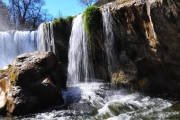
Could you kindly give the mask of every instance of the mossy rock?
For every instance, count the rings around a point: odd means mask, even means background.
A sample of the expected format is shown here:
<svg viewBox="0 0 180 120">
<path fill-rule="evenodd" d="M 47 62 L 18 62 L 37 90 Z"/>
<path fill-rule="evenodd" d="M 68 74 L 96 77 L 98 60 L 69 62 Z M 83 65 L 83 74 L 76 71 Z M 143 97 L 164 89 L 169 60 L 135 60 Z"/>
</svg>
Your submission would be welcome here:
<svg viewBox="0 0 180 120">
<path fill-rule="evenodd" d="M 70 24 L 71 24 L 71 23 L 73 19 L 73 17 L 72 16 L 68 16 L 65 18 L 55 18 L 53 21 L 53 27 L 56 28 L 63 26 L 65 23 L 65 25 Z"/>
<path fill-rule="evenodd" d="M 8 68 L 4 70 L 0 70 L 0 74 L 5 72 L 9 72 L 11 70 L 12 66 L 10 65 L 8 65 Z"/>
<path fill-rule="evenodd" d="M 102 18 L 101 13 L 98 7 L 96 6 L 90 6 L 85 10 L 84 15 L 84 24 L 85 30 L 88 36 L 88 39 L 91 43 L 94 36 L 96 36 L 97 32 L 98 34 L 97 30 L 98 32 L 102 27 Z"/>
<path fill-rule="evenodd" d="M 119 85 L 120 84 L 124 85 L 128 85 L 131 84 L 129 79 L 128 76 L 128 74 L 127 76 L 123 70 L 120 70 L 120 71 L 113 74 L 111 80 L 112 84 Z"/>
<path fill-rule="evenodd" d="M 53 27 L 54 39 L 56 51 L 56 55 L 58 58 L 58 59 L 61 63 L 65 63 L 66 64 L 68 60 L 68 49 L 70 34 L 71 36 L 72 22 L 74 17 L 70 16 L 69 16 L 65 18 L 62 18 L 54 19 L 53 23 Z"/>
</svg>

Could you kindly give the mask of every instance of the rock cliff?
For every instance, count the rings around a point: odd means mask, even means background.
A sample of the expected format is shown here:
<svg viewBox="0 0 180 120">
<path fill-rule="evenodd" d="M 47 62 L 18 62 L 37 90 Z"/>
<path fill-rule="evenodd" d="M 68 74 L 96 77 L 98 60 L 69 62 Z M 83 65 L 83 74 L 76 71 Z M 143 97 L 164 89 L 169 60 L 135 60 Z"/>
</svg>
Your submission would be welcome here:
<svg viewBox="0 0 180 120">
<path fill-rule="evenodd" d="M 99 7 L 103 15 L 103 10 L 107 10 L 111 13 L 113 20 L 111 21 L 114 37 L 113 49 L 114 53 L 107 53 L 107 44 L 105 41 L 106 37 L 102 28 L 93 32 L 97 33 L 95 37 L 91 36 L 94 38 L 92 45 L 93 61 L 95 74 L 95 78 L 104 79 L 111 79 L 111 83 L 119 84 L 127 86 L 132 86 L 140 90 L 147 92 L 180 92 L 180 64 L 179 62 L 180 58 L 180 54 L 179 50 L 180 44 L 179 40 L 180 40 L 180 0 L 118 0 Z M 64 60 L 65 64 L 67 60 L 67 56 L 68 40 L 70 33 L 70 27 L 65 27 L 68 31 L 66 36 L 64 32 L 61 33 L 67 37 L 58 36 L 59 40 L 54 41 L 57 43 L 63 37 L 66 42 L 65 47 L 66 52 L 64 52 L 66 57 Z M 112 54 L 111 58 L 113 62 L 109 66 L 107 58 L 108 54 Z M 113 69 L 112 71 L 108 73 L 108 69 Z M 60 53 L 58 56 L 64 55 Z M 61 25 L 62 30 L 63 32 L 63 27 Z M 103 26 L 104 22 L 103 24 L 99 26 Z"/>
<path fill-rule="evenodd" d="M 137 85 L 141 90 L 149 92 L 163 92 L 167 91 L 172 92 L 180 92 L 180 64 L 179 62 L 180 58 L 180 54 L 179 50 L 180 44 L 179 39 L 180 41 L 180 1 L 178 0 L 120 0 L 113 3 L 102 6 L 102 8 L 108 8 L 111 12 L 116 23 L 117 28 L 117 37 L 115 38 L 117 51 L 118 51 L 119 62 L 120 66 L 118 70 L 113 73 L 112 81 L 120 84 L 124 84 L 128 86 L 132 86 Z"/>
</svg>

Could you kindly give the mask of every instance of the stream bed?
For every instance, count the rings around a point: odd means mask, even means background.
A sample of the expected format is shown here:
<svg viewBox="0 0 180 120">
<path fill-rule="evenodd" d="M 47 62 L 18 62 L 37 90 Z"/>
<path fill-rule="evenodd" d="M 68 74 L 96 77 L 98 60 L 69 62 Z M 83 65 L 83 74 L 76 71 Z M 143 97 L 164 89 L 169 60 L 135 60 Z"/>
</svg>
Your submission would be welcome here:
<svg viewBox="0 0 180 120">
<path fill-rule="evenodd" d="M 85 83 L 75 84 L 71 86 L 68 86 L 67 90 L 63 92 L 63 96 L 65 100 L 65 104 L 62 106 L 58 106 L 41 111 L 38 113 L 26 116 L 15 116 L 14 119 L 33 120 L 71 120 L 105 120 L 103 119 L 112 120 L 162 120 L 167 119 L 180 120 L 180 105 L 178 101 L 173 100 L 169 100 L 158 97 L 153 97 L 142 93 L 136 92 L 133 93 L 126 89 L 120 88 L 111 87 L 108 83 L 98 82 L 91 82 L 89 83 Z"/>
</svg>

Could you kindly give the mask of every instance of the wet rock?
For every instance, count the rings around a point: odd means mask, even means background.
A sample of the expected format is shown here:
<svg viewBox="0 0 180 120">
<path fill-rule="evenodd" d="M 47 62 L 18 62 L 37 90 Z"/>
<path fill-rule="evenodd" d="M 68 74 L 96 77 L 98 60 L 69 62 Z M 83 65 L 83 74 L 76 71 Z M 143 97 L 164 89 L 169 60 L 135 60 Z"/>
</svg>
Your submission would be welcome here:
<svg viewBox="0 0 180 120">
<path fill-rule="evenodd" d="M 11 71 L 8 77 L 12 85 L 12 94 L 13 102 L 15 107 L 11 113 L 14 115 L 22 114 L 26 114 L 38 111 L 46 108 L 52 106 L 59 105 L 63 105 L 64 101 L 62 97 L 61 90 L 66 88 L 66 75 L 61 65 L 58 61 L 55 55 L 51 52 L 39 52 L 35 51 L 37 52 L 28 53 L 17 56 L 12 65 Z M 8 109 L 7 110 L 9 113 Z"/>
<path fill-rule="evenodd" d="M 112 81 L 122 84 L 130 85 L 134 87 L 138 87 L 142 90 L 146 92 L 156 93 L 163 92 L 179 93 L 180 91 L 179 87 L 180 81 L 180 66 L 179 62 L 180 58 L 180 53 L 179 49 L 180 43 L 179 41 L 180 37 L 179 33 L 180 29 L 180 23 L 179 25 L 180 17 L 180 1 L 178 0 L 170 1 L 172 0 L 165 0 L 143 1 L 132 0 L 128 1 L 124 1 L 122 4 L 120 1 L 102 7 L 109 8 L 116 23 L 114 23 L 117 27 L 115 41 L 116 45 L 114 47 L 117 52 L 119 58 L 119 62 L 120 66 L 116 71 L 113 71 Z M 126 56 L 122 56 L 122 52 L 123 50 Z M 127 61 L 123 58 L 128 58 L 129 60 Z"/>
<path fill-rule="evenodd" d="M 8 76 L 8 72 L 4 72 L 0 74 L 0 79 L 2 79 Z"/>
</svg>

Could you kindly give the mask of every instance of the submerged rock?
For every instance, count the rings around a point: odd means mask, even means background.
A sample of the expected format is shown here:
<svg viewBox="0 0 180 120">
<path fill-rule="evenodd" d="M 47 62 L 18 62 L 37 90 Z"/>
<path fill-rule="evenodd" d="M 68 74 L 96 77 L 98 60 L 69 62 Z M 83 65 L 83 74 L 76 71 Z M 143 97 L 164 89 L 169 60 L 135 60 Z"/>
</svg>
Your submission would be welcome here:
<svg viewBox="0 0 180 120">
<path fill-rule="evenodd" d="M 12 99 L 14 107 L 12 112 L 11 110 L 11 112 L 6 108 L 8 112 L 12 113 L 13 114 L 26 114 L 38 111 L 39 110 L 52 106 L 57 105 L 61 105 L 65 102 L 64 101 L 61 94 L 61 90 L 66 88 L 66 76 L 61 65 L 58 61 L 55 55 L 51 52 L 36 52 L 38 51 L 30 53 L 20 55 L 16 57 L 16 58 L 13 62 L 10 74 L 9 73 L 9 78 L 12 85 L 9 87 L 12 87 Z"/>
</svg>

